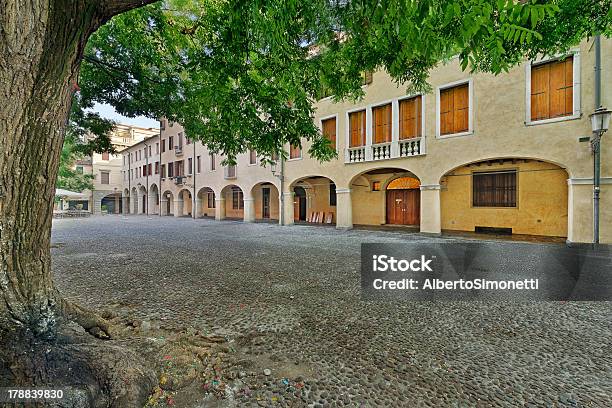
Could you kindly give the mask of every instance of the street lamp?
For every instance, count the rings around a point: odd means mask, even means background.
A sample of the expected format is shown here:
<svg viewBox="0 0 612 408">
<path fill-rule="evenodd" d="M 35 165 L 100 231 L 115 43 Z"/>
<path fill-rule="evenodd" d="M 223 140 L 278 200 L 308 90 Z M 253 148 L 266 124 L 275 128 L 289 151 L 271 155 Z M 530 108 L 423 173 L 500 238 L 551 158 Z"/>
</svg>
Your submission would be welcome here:
<svg viewBox="0 0 612 408">
<path fill-rule="evenodd" d="M 590 115 L 593 134 L 598 133 L 600 136 L 608 130 L 611 116 L 612 112 L 604 107 L 598 107 L 594 113 Z"/>
<path fill-rule="evenodd" d="M 600 145 L 602 135 L 608 130 L 612 111 L 600 106 L 596 109 L 594 113 L 590 115 L 592 128 L 591 146 L 593 154 L 594 171 L 593 190 L 593 243 L 596 248 L 599 243 L 599 212 L 600 190 Z"/>
</svg>

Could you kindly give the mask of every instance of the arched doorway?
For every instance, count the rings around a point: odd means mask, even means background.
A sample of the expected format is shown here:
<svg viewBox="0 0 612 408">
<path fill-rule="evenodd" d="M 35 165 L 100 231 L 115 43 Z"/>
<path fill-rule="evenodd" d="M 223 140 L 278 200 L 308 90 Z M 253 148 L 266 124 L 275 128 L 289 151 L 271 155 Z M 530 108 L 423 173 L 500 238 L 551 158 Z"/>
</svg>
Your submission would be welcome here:
<svg viewBox="0 0 612 408">
<path fill-rule="evenodd" d="M 202 217 L 211 218 L 215 218 L 216 206 L 216 197 L 215 193 L 213 189 L 209 187 L 202 187 L 198 192 L 198 198 L 200 202 L 200 209 L 199 213 Z"/>
<path fill-rule="evenodd" d="M 295 198 L 294 199 L 294 221 L 306 221 L 307 213 L 307 201 L 306 192 L 304 188 L 300 186 L 296 186 L 294 189 Z"/>
<path fill-rule="evenodd" d="M 114 193 L 106 196 L 101 199 L 101 209 L 102 213 L 111 214 L 122 214 L 121 197 L 121 193 Z"/>
<path fill-rule="evenodd" d="M 329 178 L 322 176 L 313 176 L 300 179 L 291 184 L 291 190 L 293 193 L 293 217 L 295 222 L 304 222 L 318 224 L 336 224 L 337 214 L 337 208 L 336 185 L 334 181 Z"/>
<path fill-rule="evenodd" d="M 149 213 L 152 214 L 159 214 L 159 192 L 158 188 L 156 184 L 152 184 L 150 188 L 149 199 L 148 198 Z"/>
<path fill-rule="evenodd" d="M 273 220 L 278 220 L 279 216 L 279 193 L 277 188 L 272 182 L 262 182 L 253 186 L 251 190 L 251 195 L 254 201 L 255 219 L 264 221 Z"/>
<path fill-rule="evenodd" d="M 141 214 L 147 214 L 147 191 L 145 187 L 144 186 L 140 186 L 138 191 L 139 199 L 139 209 Z"/>
<path fill-rule="evenodd" d="M 225 212 L 224 218 L 244 220 L 244 194 L 242 188 L 236 185 L 229 185 L 222 188 L 221 195 L 224 200 Z"/>
<path fill-rule="evenodd" d="M 413 173 L 407 169 L 388 167 L 383 167 L 360 173 L 354 176 L 350 184 L 353 222 L 356 225 L 365 225 L 378 226 L 382 225 L 405 226 L 420 226 L 420 179 Z"/>
<path fill-rule="evenodd" d="M 419 180 L 413 177 L 401 177 L 393 180 L 386 186 L 386 223 L 393 225 L 405 225 L 416 226 L 420 225 L 420 184 Z"/>
<path fill-rule="evenodd" d="M 568 172 L 557 164 L 531 158 L 496 158 L 462 165 L 445 173 L 440 180 L 441 189 L 440 194 L 441 228 L 447 231 L 465 231 L 481 233 L 530 235 L 567 238 L 568 226 Z"/>
<path fill-rule="evenodd" d="M 160 211 L 161 209 L 161 215 L 164 216 L 172 216 L 174 212 L 174 198 L 172 192 L 168 190 L 162 195 L 161 206 Z"/>
</svg>

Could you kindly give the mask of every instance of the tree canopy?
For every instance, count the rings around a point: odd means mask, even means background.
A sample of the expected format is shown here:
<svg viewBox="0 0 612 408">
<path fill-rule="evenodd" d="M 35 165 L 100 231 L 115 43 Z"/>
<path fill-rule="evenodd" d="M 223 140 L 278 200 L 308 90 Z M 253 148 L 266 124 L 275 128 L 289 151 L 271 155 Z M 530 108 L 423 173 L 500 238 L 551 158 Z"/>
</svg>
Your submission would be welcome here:
<svg viewBox="0 0 612 408">
<path fill-rule="evenodd" d="M 526 57 L 564 52 L 582 39 L 598 33 L 610 35 L 612 16 L 609 0 L 514 1 L 510 0 L 432 0 L 416 1 L 394 0 L 361 1 L 303 0 L 166 0 L 119 15 L 98 30 L 88 43 L 81 72 L 80 95 L 85 104 L 94 101 L 112 104 L 119 112 L 127 116 L 144 115 L 153 118 L 165 117 L 183 125 L 189 138 L 201 141 L 212 150 L 226 156 L 230 162 L 245 149 L 255 149 L 263 157 L 274 157 L 288 143 L 298 145 L 303 140 L 312 140 L 311 156 L 325 161 L 335 154 L 312 121 L 316 102 L 322 88 L 329 90 L 336 99 L 359 98 L 362 94 L 361 72 L 383 69 L 409 90 L 428 91 L 427 75 L 439 64 L 457 55 L 463 69 L 497 74 L 508 70 Z"/>
</svg>

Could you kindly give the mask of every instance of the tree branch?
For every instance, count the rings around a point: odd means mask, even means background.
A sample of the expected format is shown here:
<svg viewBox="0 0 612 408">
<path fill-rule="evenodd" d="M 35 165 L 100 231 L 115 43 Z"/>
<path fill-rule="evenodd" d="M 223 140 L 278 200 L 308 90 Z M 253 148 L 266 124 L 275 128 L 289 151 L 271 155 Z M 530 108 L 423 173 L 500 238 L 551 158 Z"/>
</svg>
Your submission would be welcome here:
<svg viewBox="0 0 612 408">
<path fill-rule="evenodd" d="M 89 0 L 96 3 L 98 7 L 98 11 L 100 15 L 104 20 L 109 19 L 114 16 L 130 10 L 142 7 L 149 4 L 155 3 L 160 0 L 102 0 L 104 1 L 96 0 Z"/>
</svg>

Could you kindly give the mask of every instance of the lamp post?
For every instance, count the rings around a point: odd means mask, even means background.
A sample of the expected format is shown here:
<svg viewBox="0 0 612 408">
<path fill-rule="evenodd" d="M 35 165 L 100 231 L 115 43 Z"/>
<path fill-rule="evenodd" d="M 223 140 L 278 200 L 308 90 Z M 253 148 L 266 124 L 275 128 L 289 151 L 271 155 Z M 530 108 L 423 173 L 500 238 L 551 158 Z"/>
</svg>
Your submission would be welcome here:
<svg viewBox="0 0 612 408">
<path fill-rule="evenodd" d="M 284 225 L 284 212 L 285 208 L 284 197 L 284 183 L 285 179 L 284 174 L 284 159 L 280 156 L 280 171 L 277 175 L 277 162 L 275 159 L 271 164 L 271 171 L 273 175 L 279 179 L 280 183 L 280 188 L 279 197 L 280 201 L 279 220 L 280 226 Z"/>
<path fill-rule="evenodd" d="M 600 161 L 601 147 L 600 149 L 602 135 L 608 130 L 612 111 L 600 106 L 590 116 L 592 128 L 592 136 L 590 141 L 593 154 L 594 173 L 593 188 L 593 243 L 596 248 L 599 243 L 599 213 L 600 191 Z"/>
</svg>

